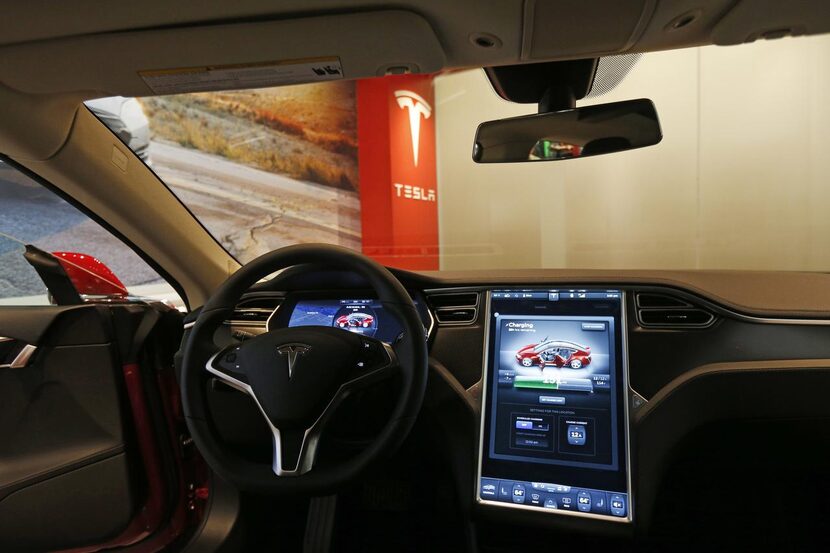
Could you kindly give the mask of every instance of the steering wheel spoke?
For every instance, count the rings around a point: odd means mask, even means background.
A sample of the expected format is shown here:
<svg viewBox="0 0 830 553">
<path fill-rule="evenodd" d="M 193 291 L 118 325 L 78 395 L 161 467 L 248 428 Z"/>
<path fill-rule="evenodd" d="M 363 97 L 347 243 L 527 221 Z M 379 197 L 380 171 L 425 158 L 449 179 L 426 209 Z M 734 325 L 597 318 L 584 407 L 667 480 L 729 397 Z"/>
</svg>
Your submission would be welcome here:
<svg viewBox="0 0 830 553">
<path fill-rule="evenodd" d="M 278 429 L 268 421 L 272 431 L 274 444 L 273 471 L 277 476 L 299 476 L 308 472 L 313 468 L 315 462 L 320 439 L 327 424 L 341 403 L 354 392 L 391 378 L 399 368 L 396 355 L 392 347 L 381 341 L 368 338 L 361 338 L 362 354 L 354 369 L 311 426 L 303 430 L 293 429 L 287 431 Z"/>
<path fill-rule="evenodd" d="M 299 476 L 308 472 L 312 469 L 315 461 L 320 434 L 312 427 L 308 429 L 300 429 L 296 428 L 279 430 L 270 424 L 273 437 L 273 459 L 272 468 L 275 475 L 283 477 Z"/>
<path fill-rule="evenodd" d="M 349 374 L 341 389 L 341 393 L 345 391 L 352 391 L 370 386 L 390 378 L 400 369 L 397 356 L 392 346 L 382 341 L 366 337 L 361 337 L 361 351 L 355 366 Z"/>
<path fill-rule="evenodd" d="M 238 390 L 253 396 L 248 376 L 239 358 L 240 345 L 234 345 L 222 349 L 212 355 L 206 364 L 205 369 L 212 375 L 224 383 Z"/>
</svg>

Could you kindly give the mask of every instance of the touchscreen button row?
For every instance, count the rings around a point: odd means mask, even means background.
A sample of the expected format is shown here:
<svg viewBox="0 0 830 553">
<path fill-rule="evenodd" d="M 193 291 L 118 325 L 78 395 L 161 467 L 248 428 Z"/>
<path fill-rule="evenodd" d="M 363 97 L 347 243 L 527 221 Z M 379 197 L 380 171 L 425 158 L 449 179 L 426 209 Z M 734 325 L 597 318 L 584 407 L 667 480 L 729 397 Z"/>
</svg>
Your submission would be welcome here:
<svg viewBox="0 0 830 553">
<path fill-rule="evenodd" d="M 628 497 L 626 493 L 609 492 L 598 490 L 578 488 L 566 485 L 481 478 L 480 499 L 551 509 L 623 517 L 628 515 Z"/>
</svg>

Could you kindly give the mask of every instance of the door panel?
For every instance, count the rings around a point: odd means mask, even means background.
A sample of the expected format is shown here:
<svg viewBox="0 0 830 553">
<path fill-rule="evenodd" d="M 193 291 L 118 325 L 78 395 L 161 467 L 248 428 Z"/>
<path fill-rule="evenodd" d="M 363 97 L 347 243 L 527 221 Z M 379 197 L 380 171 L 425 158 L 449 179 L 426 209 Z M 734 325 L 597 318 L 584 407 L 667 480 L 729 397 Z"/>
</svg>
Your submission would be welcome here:
<svg viewBox="0 0 830 553">
<path fill-rule="evenodd" d="M 126 484 L 130 479 L 126 454 L 122 452 L 99 461 L 68 470 L 62 474 L 58 471 L 51 472 L 48 476 L 6 496 L 0 503 L 0 534 L 8 543 L 0 543 L 0 549 L 7 551 L 47 551 L 104 542 L 129 524 L 135 512 L 133 497 Z"/>
<path fill-rule="evenodd" d="M 0 306 L 0 335 L 31 344 L 50 345 L 80 345 L 109 343 L 111 334 L 108 330 L 109 323 L 104 320 L 101 312 L 108 309 L 102 306 L 85 304 L 70 306 Z"/>
<path fill-rule="evenodd" d="M 67 307 L 0 308 L 0 336 L 38 346 L 27 366 L 22 368 L 0 368 L 0 550 L 47 550 L 99 543 L 119 533 L 129 524 L 137 508 L 136 482 L 140 480 L 128 446 L 124 390 L 121 364 L 115 344 L 111 308 L 93 305 Z"/>
</svg>

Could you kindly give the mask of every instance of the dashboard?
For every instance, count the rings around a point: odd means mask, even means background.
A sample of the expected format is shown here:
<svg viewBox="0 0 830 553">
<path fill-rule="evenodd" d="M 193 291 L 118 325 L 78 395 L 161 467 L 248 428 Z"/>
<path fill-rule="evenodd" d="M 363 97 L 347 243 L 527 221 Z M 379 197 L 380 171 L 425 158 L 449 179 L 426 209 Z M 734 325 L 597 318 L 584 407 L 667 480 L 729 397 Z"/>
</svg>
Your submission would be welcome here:
<svg viewBox="0 0 830 553">
<path fill-rule="evenodd" d="M 830 389 L 830 304 L 815 297 L 816 277 L 759 275 L 751 284 L 740 274 L 605 275 L 560 273 L 491 275 L 473 273 L 427 274 L 393 271 L 413 296 L 429 339 L 430 379 L 424 406 L 436 428 L 427 433 L 426 451 L 442 451 L 463 509 L 496 542 L 501 529 L 513 525 L 613 535 L 636 535 L 665 523 L 670 504 L 679 510 L 722 492 L 718 486 L 734 486 L 749 510 L 766 502 L 752 488 L 716 479 L 729 459 L 754 446 L 739 440 L 745 421 L 802 421 L 788 427 L 790 445 L 741 462 L 736 474 L 798 474 L 799 459 L 809 459 L 809 445 L 821 442 L 809 422 L 829 417 L 825 390 Z M 294 279 L 288 274 L 261 284 L 244 297 L 228 327 L 236 339 L 280 326 L 316 325 L 333 326 L 395 343 L 401 330 L 357 275 L 322 271 L 313 278 Z M 715 446 L 730 452 L 707 468 L 701 461 L 681 472 L 694 482 L 674 493 L 671 468 L 685 446 L 699 452 Z M 243 421 L 226 432 L 234 438 L 245 434 Z M 730 506 L 717 501 L 699 509 L 717 512 Z"/>
</svg>

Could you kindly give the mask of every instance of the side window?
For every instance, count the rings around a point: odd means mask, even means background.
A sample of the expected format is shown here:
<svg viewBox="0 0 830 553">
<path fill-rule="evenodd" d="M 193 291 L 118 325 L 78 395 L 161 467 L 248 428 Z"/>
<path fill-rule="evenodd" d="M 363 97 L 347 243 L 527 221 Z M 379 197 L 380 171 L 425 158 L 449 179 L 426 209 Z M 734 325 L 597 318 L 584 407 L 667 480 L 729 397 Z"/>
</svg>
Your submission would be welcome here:
<svg viewBox="0 0 830 553">
<path fill-rule="evenodd" d="M 95 257 L 109 268 L 133 296 L 163 301 L 181 309 L 183 302 L 173 288 L 136 253 L 90 218 L 55 194 L 0 159 L 0 248 L 0 305 L 44 305 L 50 303 L 46 288 L 35 270 L 28 264 L 23 255 L 27 243 L 47 252 L 73 252 Z"/>
</svg>

